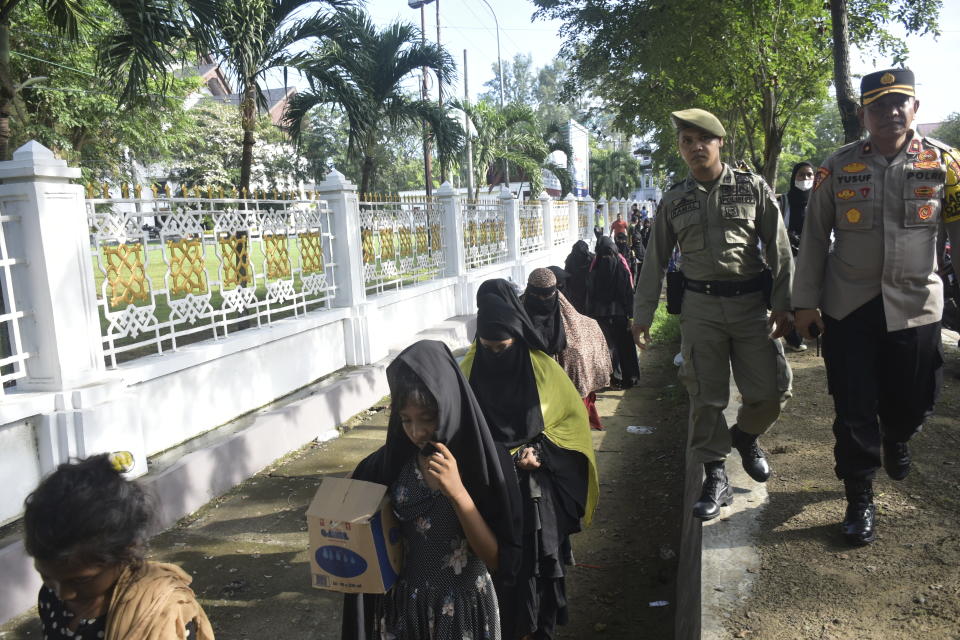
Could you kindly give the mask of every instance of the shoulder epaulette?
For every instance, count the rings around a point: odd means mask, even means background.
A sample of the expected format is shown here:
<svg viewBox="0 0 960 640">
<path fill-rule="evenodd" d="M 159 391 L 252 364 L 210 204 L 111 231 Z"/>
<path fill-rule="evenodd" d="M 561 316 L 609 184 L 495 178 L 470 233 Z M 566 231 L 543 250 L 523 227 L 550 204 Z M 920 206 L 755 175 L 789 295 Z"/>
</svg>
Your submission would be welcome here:
<svg viewBox="0 0 960 640">
<path fill-rule="evenodd" d="M 681 180 L 680 182 L 677 182 L 670 186 L 668 190 L 668 192 L 681 187 L 685 184 L 685 180 Z"/>
<path fill-rule="evenodd" d="M 955 152 L 955 148 L 943 142 L 936 139 L 925 136 L 922 139 L 924 143 L 929 144 L 929 145 L 940 149 L 947 152 Z"/>
</svg>

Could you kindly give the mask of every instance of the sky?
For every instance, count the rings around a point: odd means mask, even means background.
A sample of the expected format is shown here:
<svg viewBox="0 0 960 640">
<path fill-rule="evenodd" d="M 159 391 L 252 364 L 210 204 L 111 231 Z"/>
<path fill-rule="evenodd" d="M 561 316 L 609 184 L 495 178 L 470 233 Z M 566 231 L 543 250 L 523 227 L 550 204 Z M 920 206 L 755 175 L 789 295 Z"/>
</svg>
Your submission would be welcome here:
<svg viewBox="0 0 960 640">
<path fill-rule="evenodd" d="M 528 0 L 488 0 L 491 9 L 481 0 L 437 0 L 440 8 L 441 42 L 451 52 L 460 70 L 456 87 L 456 96 L 463 97 L 463 49 L 468 51 L 468 73 L 470 96 L 472 100 L 485 90 L 483 83 L 494 78 L 492 67 L 497 61 L 496 29 L 492 9 L 500 26 L 500 54 L 503 60 L 512 60 L 516 53 L 532 54 L 535 69 L 548 64 L 556 55 L 563 43 L 559 35 L 560 21 L 531 21 L 536 7 Z M 908 38 L 909 53 L 906 65 L 915 71 L 918 97 L 921 103 L 916 120 L 921 123 L 938 122 L 960 109 L 960 85 L 948 73 L 960 58 L 960 1 L 944 0 L 940 18 L 941 37 L 937 40 L 930 36 Z M 366 8 L 377 25 L 384 25 L 397 18 L 420 24 L 420 11 L 408 7 L 406 0 L 367 0 Z M 889 66 L 889 60 L 873 60 L 856 52 L 851 52 L 852 71 L 858 74 Z M 436 40 L 436 2 L 425 7 L 427 38 Z M 858 88 L 859 81 L 855 79 L 853 87 Z"/>
</svg>

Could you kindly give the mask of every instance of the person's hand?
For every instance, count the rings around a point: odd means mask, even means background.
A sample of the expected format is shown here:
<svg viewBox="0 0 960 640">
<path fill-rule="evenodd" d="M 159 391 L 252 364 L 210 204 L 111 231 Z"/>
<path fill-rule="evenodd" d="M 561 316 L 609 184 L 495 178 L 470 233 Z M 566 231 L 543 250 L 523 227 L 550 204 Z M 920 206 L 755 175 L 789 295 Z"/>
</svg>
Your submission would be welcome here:
<svg viewBox="0 0 960 640">
<path fill-rule="evenodd" d="M 785 337 L 794 327 L 794 321 L 793 314 L 787 311 L 773 311 L 770 315 L 768 321 L 768 328 L 772 330 L 769 338 L 774 339 Z"/>
<path fill-rule="evenodd" d="M 816 326 L 821 336 L 825 331 L 825 327 L 820 312 L 816 309 L 797 309 L 795 312 L 795 324 L 799 334 L 805 339 L 811 339 L 815 337 L 810 331 L 810 326 Z"/>
<path fill-rule="evenodd" d="M 466 491 L 460 476 L 456 460 L 446 445 L 439 442 L 432 442 L 438 451 L 427 457 L 427 473 L 439 486 L 439 490 L 446 496 L 454 500 Z"/>
<path fill-rule="evenodd" d="M 641 350 L 645 350 L 652 341 L 649 331 L 650 327 L 636 324 L 633 324 L 632 329 L 633 338 L 635 343 Z"/>
<path fill-rule="evenodd" d="M 541 464 L 537 458 L 535 450 L 533 447 L 525 447 L 521 452 L 520 457 L 517 462 L 517 465 L 520 469 L 528 471 L 539 468 Z"/>
</svg>

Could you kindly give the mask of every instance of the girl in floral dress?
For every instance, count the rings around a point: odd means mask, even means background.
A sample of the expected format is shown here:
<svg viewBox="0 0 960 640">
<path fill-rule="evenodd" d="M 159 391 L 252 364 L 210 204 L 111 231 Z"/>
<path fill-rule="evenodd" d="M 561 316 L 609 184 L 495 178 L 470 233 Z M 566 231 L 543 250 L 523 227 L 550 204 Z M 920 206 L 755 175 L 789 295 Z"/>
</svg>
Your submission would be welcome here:
<svg viewBox="0 0 960 640">
<path fill-rule="evenodd" d="M 404 562 L 397 583 L 383 597 L 355 596 L 346 599 L 343 638 L 467 640 L 501 640 L 498 602 L 490 573 L 502 578 L 517 570 L 520 554 L 519 490 L 508 451 L 494 442 L 470 388 L 445 344 L 423 340 L 404 351 L 387 369 L 392 401 L 386 445 L 359 464 L 352 477 L 387 484 L 393 508 L 400 522 L 405 551 Z"/>
</svg>

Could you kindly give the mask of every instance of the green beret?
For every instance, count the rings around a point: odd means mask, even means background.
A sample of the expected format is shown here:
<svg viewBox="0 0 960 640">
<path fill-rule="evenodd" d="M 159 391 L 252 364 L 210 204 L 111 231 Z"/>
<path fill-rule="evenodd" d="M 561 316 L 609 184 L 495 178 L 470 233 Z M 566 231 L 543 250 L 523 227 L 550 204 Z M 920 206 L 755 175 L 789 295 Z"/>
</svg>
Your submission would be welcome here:
<svg viewBox="0 0 960 640">
<path fill-rule="evenodd" d="M 885 95 L 891 93 L 896 93 L 915 97 L 915 84 L 914 73 L 907 69 L 887 69 L 864 75 L 861 81 L 861 103 L 865 106 Z"/>
<path fill-rule="evenodd" d="M 711 134 L 722 138 L 726 136 L 726 132 L 720 121 L 711 113 L 702 109 L 695 108 L 672 112 L 671 117 L 675 128 L 679 130 L 686 127 L 693 127 L 701 129 Z"/>
</svg>

